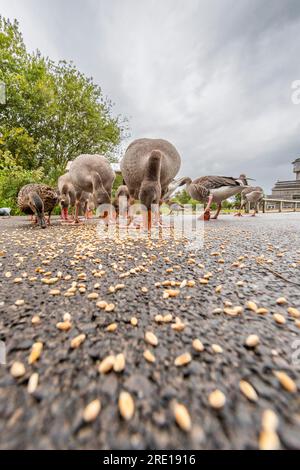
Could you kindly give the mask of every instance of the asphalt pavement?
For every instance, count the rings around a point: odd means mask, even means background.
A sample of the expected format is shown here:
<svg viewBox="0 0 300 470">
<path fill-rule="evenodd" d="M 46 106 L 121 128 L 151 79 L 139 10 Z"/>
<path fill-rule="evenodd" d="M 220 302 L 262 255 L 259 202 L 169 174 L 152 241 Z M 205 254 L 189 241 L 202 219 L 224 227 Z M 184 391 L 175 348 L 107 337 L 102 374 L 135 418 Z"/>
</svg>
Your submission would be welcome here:
<svg viewBox="0 0 300 470">
<path fill-rule="evenodd" d="M 45 230 L 33 226 L 23 217 L 0 218 L 0 351 L 6 349 L 6 364 L 0 365 L 0 449 L 247 449 L 268 448 L 297 449 L 300 445 L 300 213 L 260 215 L 256 218 L 221 215 L 219 220 L 205 223 L 203 247 L 200 233 L 191 240 L 187 234 L 174 238 L 125 237 L 110 234 L 95 220 L 78 226 L 61 224 L 58 218 Z"/>
</svg>

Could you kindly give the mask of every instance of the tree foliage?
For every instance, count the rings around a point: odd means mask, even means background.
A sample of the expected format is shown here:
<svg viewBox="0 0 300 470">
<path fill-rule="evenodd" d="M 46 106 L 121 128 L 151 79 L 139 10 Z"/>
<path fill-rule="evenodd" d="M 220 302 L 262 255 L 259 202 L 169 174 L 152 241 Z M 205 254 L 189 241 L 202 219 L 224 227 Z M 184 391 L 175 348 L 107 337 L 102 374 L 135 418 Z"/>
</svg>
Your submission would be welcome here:
<svg viewBox="0 0 300 470">
<path fill-rule="evenodd" d="M 182 205 L 190 205 L 194 208 L 193 209 L 197 208 L 195 207 L 200 204 L 199 201 L 197 201 L 191 198 L 185 189 L 183 189 L 175 195 L 174 199 L 173 197 L 174 202 L 177 202 Z"/>
<path fill-rule="evenodd" d="M 58 176 L 63 173 L 67 162 L 82 153 L 98 153 L 105 154 L 109 157 L 119 144 L 127 127 L 127 120 L 112 114 L 112 104 L 103 94 L 101 88 L 77 69 L 74 64 L 63 61 L 56 64 L 48 58 L 43 57 L 39 51 L 32 53 L 27 52 L 17 21 L 12 22 L 0 16 L 0 81 L 6 85 L 6 104 L 0 104 L 0 206 L 5 201 L 11 201 L 16 195 L 6 189 L 10 179 L 9 170 L 22 174 L 32 181 L 41 178 L 46 182 L 54 184 Z M 9 158 L 10 165 L 6 167 Z M 13 195 L 8 198 L 8 192 Z"/>
</svg>

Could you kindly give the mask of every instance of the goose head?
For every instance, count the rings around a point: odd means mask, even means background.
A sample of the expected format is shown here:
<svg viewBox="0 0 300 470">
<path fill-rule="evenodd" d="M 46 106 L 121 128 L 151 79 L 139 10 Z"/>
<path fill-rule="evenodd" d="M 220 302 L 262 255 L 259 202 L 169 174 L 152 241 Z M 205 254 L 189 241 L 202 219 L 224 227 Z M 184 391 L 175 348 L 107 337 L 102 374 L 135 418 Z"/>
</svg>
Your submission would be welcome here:
<svg viewBox="0 0 300 470">
<path fill-rule="evenodd" d="M 59 204 L 61 208 L 62 216 L 62 217 L 67 218 L 68 216 L 68 209 L 71 204 L 70 197 L 68 193 L 63 193 L 59 195 Z"/>
<path fill-rule="evenodd" d="M 109 212 L 106 208 L 103 211 L 103 207 L 101 210 L 101 206 L 106 205 L 110 205 L 111 201 L 111 197 L 110 196 L 103 186 L 102 185 L 96 189 L 94 189 L 93 194 L 93 199 L 96 210 L 96 214 L 101 218 L 107 219 Z"/>
<path fill-rule="evenodd" d="M 159 204 L 161 197 L 161 186 L 159 182 L 148 181 L 144 181 L 141 185 L 140 191 L 139 194 L 139 199 L 144 206 L 148 209 L 151 209 L 151 205 L 155 204 Z"/>
<path fill-rule="evenodd" d="M 123 212 L 124 210 L 128 210 L 128 202 L 130 198 L 130 196 L 129 191 L 126 185 L 121 185 L 118 189 L 113 202 L 113 207 L 114 205 L 117 214 L 119 214 L 120 210 Z"/>
<path fill-rule="evenodd" d="M 199 201 L 203 201 L 207 200 L 210 194 L 210 190 L 203 185 L 200 184 L 188 177 L 181 179 L 181 183 L 180 186 L 186 185 L 186 189 L 189 195 L 194 199 Z"/>
<path fill-rule="evenodd" d="M 71 205 L 71 201 L 67 185 L 64 185 L 59 193 L 59 204 L 63 212 L 66 212 L 70 205 Z"/>
<path fill-rule="evenodd" d="M 111 200 L 111 198 L 107 191 L 103 188 L 98 188 L 97 190 L 93 192 L 93 196 L 94 202 L 97 208 L 103 204 L 110 204 Z"/>
<path fill-rule="evenodd" d="M 30 193 L 28 197 L 28 204 L 33 213 L 34 214 L 35 214 L 37 219 L 37 223 L 44 229 L 46 228 L 46 223 L 44 213 L 42 200 L 40 198 L 37 193 Z"/>
<path fill-rule="evenodd" d="M 255 181 L 255 179 L 248 177 L 244 174 L 241 174 L 238 179 L 238 180 L 242 181 L 243 184 L 247 186 L 248 186 L 248 180 L 251 181 Z"/>
</svg>

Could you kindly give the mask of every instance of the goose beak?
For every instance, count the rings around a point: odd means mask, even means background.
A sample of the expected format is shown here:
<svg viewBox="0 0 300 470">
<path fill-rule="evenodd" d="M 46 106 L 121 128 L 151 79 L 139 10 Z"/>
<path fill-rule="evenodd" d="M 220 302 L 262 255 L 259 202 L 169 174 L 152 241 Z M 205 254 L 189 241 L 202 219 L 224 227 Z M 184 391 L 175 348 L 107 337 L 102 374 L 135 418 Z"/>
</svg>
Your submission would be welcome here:
<svg viewBox="0 0 300 470">
<path fill-rule="evenodd" d="M 38 219 L 40 225 L 42 229 L 45 229 L 47 225 L 46 226 L 46 222 L 43 216 L 42 217 L 38 217 L 39 221 Z"/>
</svg>

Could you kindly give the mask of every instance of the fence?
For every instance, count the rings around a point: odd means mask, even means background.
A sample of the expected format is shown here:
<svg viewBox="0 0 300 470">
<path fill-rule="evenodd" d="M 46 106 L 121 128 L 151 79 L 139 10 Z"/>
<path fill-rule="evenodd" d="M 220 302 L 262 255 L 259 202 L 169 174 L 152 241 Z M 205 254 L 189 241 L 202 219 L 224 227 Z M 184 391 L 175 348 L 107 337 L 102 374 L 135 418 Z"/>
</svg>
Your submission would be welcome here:
<svg viewBox="0 0 300 470">
<path fill-rule="evenodd" d="M 264 198 L 261 204 L 263 213 L 270 212 L 297 212 L 300 208 L 300 200 L 288 200 L 272 199 Z"/>
</svg>

